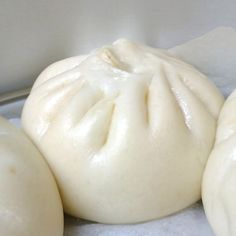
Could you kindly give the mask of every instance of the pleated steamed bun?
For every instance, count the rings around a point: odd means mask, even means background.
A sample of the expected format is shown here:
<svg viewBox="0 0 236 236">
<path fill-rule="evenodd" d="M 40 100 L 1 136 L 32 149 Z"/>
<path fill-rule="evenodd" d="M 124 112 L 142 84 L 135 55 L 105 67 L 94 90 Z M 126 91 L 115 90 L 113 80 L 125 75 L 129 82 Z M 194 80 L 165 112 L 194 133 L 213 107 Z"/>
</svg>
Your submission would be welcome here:
<svg viewBox="0 0 236 236">
<path fill-rule="evenodd" d="M 211 225 L 217 236 L 236 236 L 236 90 L 226 101 L 222 109 L 219 119 L 215 145 L 210 157 L 204 174 L 202 191 L 203 195 L 203 202 L 207 217 Z"/>
<path fill-rule="evenodd" d="M 15 128 L 7 121 L 0 117 L 0 236 L 63 236 L 63 212 L 62 205 L 58 190 L 54 179 L 45 161 L 39 152 L 28 138 L 20 131 Z"/>
<path fill-rule="evenodd" d="M 30 95 L 25 104 L 22 117 L 24 129 L 45 156 L 58 182 L 63 201 L 65 211 L 74 216 L 105 223 L 131 223 L 144 221 L 168 215 L 186 207 L 197 201 L 200 197 L 200 189 L 203 170 L 214 141 L 216 120 L 224 99 L 218 90 L 206 77 L 191 66 L 175 58 L 168 55 L 165 51 L 156 49 L 121 39 L 109 46 L 105 46 L 86 55 L 67 59 L 53 64 L 41 73 L 34 85 Z"/>
</svg>

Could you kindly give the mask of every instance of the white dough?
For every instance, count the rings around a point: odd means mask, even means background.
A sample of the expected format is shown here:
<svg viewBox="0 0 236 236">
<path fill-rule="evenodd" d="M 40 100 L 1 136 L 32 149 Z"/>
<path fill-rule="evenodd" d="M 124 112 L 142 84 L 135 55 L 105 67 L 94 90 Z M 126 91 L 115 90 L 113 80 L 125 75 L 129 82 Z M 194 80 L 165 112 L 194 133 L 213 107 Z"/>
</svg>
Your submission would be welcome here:
<svg viewBox="0 0 236 236">
<path fill-rule="evenodd" d="M 91 220 L 108 223 L 130 223 L 144 221 L 168 215 L 186 207 L 197 201 L 200 197 L 200 189 L 203 170 L 214 141 L 216 120 L 224 99 L 215 86 L 202 74 L 189 65 L 169 55 L 164 51 L 137 44 L 124 39 L 120 39 L 111 45 L 96 50 L 85 56 L 66 59 L 50 66 L 39 76 L 25 105 L 22 117 L 23 126 L 28 135 L 32 138 L 46 158 L 55 175 L 61 192 L 65 210 L 69 214 Z"/>
<path fill-rule="evenodd" d="M 21 131 L 14 127 L 7 121 L 0 117 L 0 236 L 63 236 L 63 212 L 62 205 L 58 190 L 54 179 L 45 161 L 39 152 L 29 140 Z"/>
<path fill-rule="evenodd" d="M 203 195 L 203 202 L 207 217 L 211 225 L 217 236 L 236 236 L 236 92 L 235 90 L 226 101 L 221 111 L 219 119 L 215 146 L 209 158 L 204 176 L 202 189 Z"/>
</svg>

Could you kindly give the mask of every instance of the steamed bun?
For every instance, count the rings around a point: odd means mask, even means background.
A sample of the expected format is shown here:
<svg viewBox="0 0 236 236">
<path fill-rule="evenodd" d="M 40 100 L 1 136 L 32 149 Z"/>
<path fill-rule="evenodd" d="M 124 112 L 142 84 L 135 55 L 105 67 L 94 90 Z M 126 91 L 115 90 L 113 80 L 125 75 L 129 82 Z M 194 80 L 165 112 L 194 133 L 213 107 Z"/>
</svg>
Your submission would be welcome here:
<svg viewBox="0 0 236 236">
<path fill-rule="evenodd" d="M 109 46 L 105 46 L 86 55 L 67 59 L 56 63 L 48 67 L 38 78 L 25 105 L 22 117 L 24 129 L 45 156 L 58 182 L 63 201 L 65 211 L 71 215 L 95 221 L 109 223 L 131 223 L 144 221 L 168 215 L 186 207 L 200 199 L 200 189 L 203 170 L 214 141 L 216 121 L 223 101 L 223 97 L 216 88 L 206 77 L 191 66 L 169 55 L 164 51 L 137 44 L 126 40 L 122 39 Z"/>
<path fill-rule="evenodd" d="M 23 133 L 14 127 L 7 121 L 0 117 L 0 236 L 63 236 L 63 211 L 61 201 L 57 187 L 52 175 L 49 170 L 48 166 L 39 152 Z"/>
<path fill-rule="evenodd" d="M 204 174 L 202 191 L 203 195 L 203 202 L 207 217 L 213 229 L 218 236 L 236 236 L 236 90 L 226 101 L 220 114 L 215 145 L 210 157 Z"/>
</svg>

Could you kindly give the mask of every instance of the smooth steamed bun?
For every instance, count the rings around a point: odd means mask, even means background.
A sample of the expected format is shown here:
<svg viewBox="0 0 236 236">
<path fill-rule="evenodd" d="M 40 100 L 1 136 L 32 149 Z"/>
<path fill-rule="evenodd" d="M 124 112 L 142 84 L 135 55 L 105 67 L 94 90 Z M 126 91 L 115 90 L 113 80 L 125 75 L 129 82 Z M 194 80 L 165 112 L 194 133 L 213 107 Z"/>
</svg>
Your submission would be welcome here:
<svg viewBox="0 0 236 236">
<path fill-rule="evenodd" d="M 202 74 L 189 65 L 169 55 L 165 52 L 122 39 L 111 45 L 96 50 L 87 55 L 67 59 L 56 63 L 50 66 L 39 76 L 25 105 L 22 118 L 25 131 L 32 138 L 46 158 L 57 179 L 62 197 L 65 211 L 71 215 L 95 221 L 107 223 L 131 223 L 144 221 L 168 215 L 186 207 L 200 199 L 200 189 L 203 170 L 214 141 L 216 120 L 223 101 L 223 97 L 212 83 Z"/>
<path fill-rule="evenodd" d="M 7 121 L 0 117 L 0 236 L 63 236 L 63 211 L 61 201 L 57 187 L 52 175 L 49 170 L 48 166 L 39 152 L 23 133 L 15 128 Z"/>
<path fill-rule="evenodd" d="M 213 229 L 218 236 L 236 236 L 236 90 L 226 101 L 221 111 L 219 119 L 215 145 L 210 157 L 204 174 L 202 191 L 203 195 L 203 202 L 207 217 Z"/>
</svg>

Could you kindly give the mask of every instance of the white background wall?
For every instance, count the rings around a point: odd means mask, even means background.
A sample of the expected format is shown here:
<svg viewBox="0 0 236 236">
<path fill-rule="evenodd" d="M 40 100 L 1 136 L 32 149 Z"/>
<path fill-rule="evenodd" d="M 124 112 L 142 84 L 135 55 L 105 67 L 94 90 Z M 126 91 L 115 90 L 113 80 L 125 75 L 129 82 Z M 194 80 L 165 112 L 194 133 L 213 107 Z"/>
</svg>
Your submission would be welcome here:
<svg viewBox="0 0 236 236">
<path fill-rule="evenodd" d="M 0 93 L 19 88 L 23 88 L 31 85 L 41 70 L 54 61 L 67 57 L 82 53 L 86 53 L 91 49 L 113 41 L 120 37 L 126 37 L 155 46 L 168 48 L 186 41 L 202 34 L 218 26 L 232 26 L 236 28 L 236 0 L 230 0 L 139 0 L 109 0 L 37 0 L 0 0 Z"/>
</svg>

